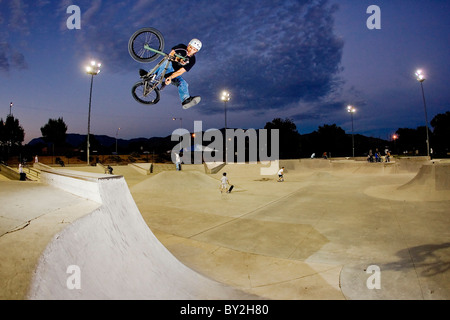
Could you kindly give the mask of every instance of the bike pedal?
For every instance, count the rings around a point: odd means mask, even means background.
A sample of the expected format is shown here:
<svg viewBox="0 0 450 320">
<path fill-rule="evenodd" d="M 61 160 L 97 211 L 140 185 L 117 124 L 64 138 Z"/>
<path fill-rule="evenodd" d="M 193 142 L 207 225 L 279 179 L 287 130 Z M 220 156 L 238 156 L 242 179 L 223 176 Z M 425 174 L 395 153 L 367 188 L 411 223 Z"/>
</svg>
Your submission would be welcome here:
<svg viewBox="0 0 450 320">
<path fill-rule="evenodd" d="M 148 74 L 148 72 L 147 71 L 143 69 L 139 69 L 139 74 L 141 78 L 143 78 L 147 76 Z"/>
</svg>

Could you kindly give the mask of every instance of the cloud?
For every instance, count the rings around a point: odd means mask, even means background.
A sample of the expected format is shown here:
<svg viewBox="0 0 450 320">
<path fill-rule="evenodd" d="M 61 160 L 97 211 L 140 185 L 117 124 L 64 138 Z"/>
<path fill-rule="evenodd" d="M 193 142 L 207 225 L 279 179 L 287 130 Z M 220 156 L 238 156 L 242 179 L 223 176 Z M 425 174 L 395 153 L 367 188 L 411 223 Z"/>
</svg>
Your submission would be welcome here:
<svg viewBox="0 0 450 320">
<path fill-rule="evenodd" d="M 23 54 L 19 52 L 12 52 L 11 55 L 11 65 L 19 69 L 27 69 L 28 67 L 28 65 Z"/>
<path fill-rule="evenodd" d="M 243 107 L 253 109 L 277 109 L 298 100 L 314 101 L 327 95 L 338 86 L 337 77 L 339 73 L 343 46 L 343 41 L 333 34 L 334 23 L 333 15 L 337 9 L 336 5 L 331 5 L 325 0 L 281 1 L 276 7 L 272 1 L 218 1 L 200 0 L 194 1 L 187 7 L 174 2 L 140 1 L 78 1 L 82 12 L 82 30 L 76 34 L 78 41 L 77 51 L 85 55 L 87 51 L 101 58 L 105 66 L 110 65 L 112 70 L 119 72 L 143 66 L 149 69 L 150 65 L 138 66 L 129 56 L 127 50 L 128 39 L 135 30 L 142 27 L 155 27 L 164 34 L 167 52 L 171 46 L 181 42 L 186 42 L 195 37 L 201 39 L 204 45 L 202 51 L 198 53 L 198 65 L 186 76 L 193 94 L 201 94 L 205 102 L 204 112 L 221 112 L 221 104 L 217 96 L 224 87 L 233 92 L 233 99 Z"/>
<path fill-rule="evenodd" d="M 92 0 L 79 0 L 76 4 L 81 8 L 81 30 L 69 32 L 75 39 L 73 51 L 78 59 L 88 55 L 100 59 L 109 72 L 125 72 L 142 67 L 149 69 L 154 65 L 139 65 L 129 56 L 127 48 L 128 40 L 134 31 L 142 27 L 155 27 L 163 33 L 166 44 L 166 52 L 174 45 L 182 42 L 186 43 L 194 37 L 203 41 L 203 49 L 198 53 L 197 66 L 184 76 L 189 83 L 192 95 L 201 95 L 204 102 L 202 107 L 204 112 L 213 114 L 221 111 L 223 106 L 219 98 L 220 92 L 226 88 L 231 92 L 234 107 L 254 111 L 286 108 L 294 103 L 316 101 L 328 95 L 340 86 L 338 77 L 344 42 L 334 34 L 334 15 L 338 6 L 329 4 L 328 0 L 282 0 L 275 5 L 272 0 L 248 1 L 221 1 L 197 0 L 185 5 L 177 2 L 132 0 L 113 1 Z M 23 0 L 14 0 L 10 9 L 21 21 L 30 23 L 22 31 L 31 30 L 51 12 L 53 18 L 59 19 L 57 26 L 64 26 L 68 16 L 65 11 L 70 1 L 64 0 L 57 5 L 52 6 L 43 0 L 29 6 L 28 11 L 35 11 L 32 19 L 27 20 L 26 7 Z M 11 65 L 26 66 L 24 55 L 20 56 L 17 49 L 13 59 L 5 53 L 0 58 L 7 59 Z M 61 34 L 67 35 L 69 31 L 62 29 Z"/>
<path fill-rule="evenodd" d="M 9 28 L 13 30 L 17 30 L 23 33 L 29 33 L 29 27 L 27 15 L 28 6 L 24 0 L 12 0 L 8 2 L 10 11 L 8 24 Z"/>
<path fill-rule="evenodd" d="M 22 69 L 26 69 L 28 66 L 22 53 L 19 52 L 14 49 L 6 42 L 2 42 L 0 45 L 0 72 L 7 73 L 13 68 Z"/>
<path fill-rule="evenodd" d="M 2 47 L 4 46 L 0 45 L 0 71 L 4 72 L 8 72 L 9 70 L 10 65 L 7 57 L 5 52 Z"/>
<path fill-rule="evenodd" d="M 34 9 L 35 5 L 41 6 L 41 2 L 30 4 L 23 0 L 10 0 L 12 1 L 0 2 L 0 57 L 0 71 L 3 73 L 8 73 L 12 70 L 17 69 L 22 70 L 28 67 L 24 54 L 20 51 L 27 49 L 22 49 L 20 44 L 22 38 L 29 36 L 36 25 L 33 21 L 36 16 L 36 13 Z"/>
<path fill-rule="evenodd" d="M 337 7 L 327 5 L 327 1 L 283 1 L 283 5 L 275 6 L 264 3 L 247 3 L 235 12 L 232 7 L 218 11 L 212 34 L 207 33 L 204 53 L 199 53 L 199 63 L 206 63 L 202 70 L 202 77 L 192 80 L 192 87 L 204 88 L 205 102 L 210 101 L 210 106 L 204 109 L 212 112 L 220 112 L 221 107 L 217 105 L 218 95 L 223 87 L 231 91 L 235 101 L 240 101 L 246 109 L 278 109 L 298 101 L 315 101 L 327 95 L 335 89 L 338 84 L 337 76 L 340 70 L 343 42 L 333 34 L 333 14 Z M 210 58 L 203 58 L 207 53 Z M 207 49 L 209 44 L 212 49 Z"/>
</svg>

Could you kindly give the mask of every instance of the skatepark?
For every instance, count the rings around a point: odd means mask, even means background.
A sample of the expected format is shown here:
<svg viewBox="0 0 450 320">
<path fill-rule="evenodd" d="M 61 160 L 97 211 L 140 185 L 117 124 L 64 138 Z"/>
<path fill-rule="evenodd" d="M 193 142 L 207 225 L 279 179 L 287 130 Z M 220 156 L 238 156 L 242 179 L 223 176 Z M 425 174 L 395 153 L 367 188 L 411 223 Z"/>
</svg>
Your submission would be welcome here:
<svg viewBox="0 0 450 320">
<path fill-rule="evenodd" d="M 371 163 L 346 159 L 308 159 L 275 161 L 269 164 L 228 164 L 220 166 L 184 165 L 182 171 L 166 170 L 151 173 L 151 164 L 113 166 L 114 175 L 104 174 L 103 167 L 85 166 L 59 168 L 36 165 L 40 172 L 40 182 L 0 179 L 0 201 L 2 205 L 0 217 L 0 299 L 161 299 L 232 300 L 259 299 L 296 300 L 450 300 L 450 160 L 427 161 L 408 158 L 389 163 Z M 219 192 L 220 178 L 225 171 L 235 189 L 229 194 Z M 71 288 L 73 266 L 79 271 L 79 287 Z M 278 182 L 276 173 L 281 166 L 285 166 L 285 182 Z"/>
</svg>

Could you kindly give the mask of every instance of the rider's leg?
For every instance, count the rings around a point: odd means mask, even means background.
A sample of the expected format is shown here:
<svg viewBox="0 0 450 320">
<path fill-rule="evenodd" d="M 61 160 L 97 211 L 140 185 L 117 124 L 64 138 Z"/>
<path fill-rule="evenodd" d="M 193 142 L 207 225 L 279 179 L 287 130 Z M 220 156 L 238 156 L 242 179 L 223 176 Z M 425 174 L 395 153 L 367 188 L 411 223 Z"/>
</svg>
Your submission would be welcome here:
<svg viewBox="0 0 450 320">
<path fill-rule="evenodd" d="M 174 72 L 173 66 L 172 65 L 170 61 L 166 61 L 166 62 L 160 65 L 158 69 L 157 69 L 155 73 L 156 73 L 156 77 L 158 80 L 161 76 L 164 70 L 167 65 L 168 63 L 168 65 L 167 69 L 166 74 Z"/>
<path fill-rule="evenodd" d="M 172 78 L 172 82 L 176 87 L 177 85 L 179 96 L 182 103 L 184 101 L 191 96 L 189 94 L 188 83 L 180 76 L 179 76 L 173 79 Z"/>
</svg>

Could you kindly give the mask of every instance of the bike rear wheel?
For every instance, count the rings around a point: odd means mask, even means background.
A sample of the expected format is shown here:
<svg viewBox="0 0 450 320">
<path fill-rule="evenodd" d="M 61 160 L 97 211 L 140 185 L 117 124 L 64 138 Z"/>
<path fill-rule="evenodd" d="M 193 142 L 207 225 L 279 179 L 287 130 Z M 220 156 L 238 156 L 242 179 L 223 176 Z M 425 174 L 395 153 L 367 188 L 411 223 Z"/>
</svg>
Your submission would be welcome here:
<svg viewBox="0 0 450 320">
<path fill-rule="evenodd" d="M 158 88 L 150 89 L 152 90 L 145 94 L 145 83 L 144 81 L 140 81 L 136 83 L 135 83 L 133 87 L 132 88 L 132 95 L 134 99 L 140 103 L 150 105 L 158 103 L 160 99 L 160 93 Z"/>
<path fill-rule="evenodd" d="M 154 28 L 148 27 L 146 28 L 142 28 L 136 31 L 130 38 L 128 44 L 128 50 L 130 55 L 135 61 L 144 63 L 153 61 L 157 58 L 159 54 L 148 50 L 143 47 L 147 44 L 150 47 L 159 51 L 163 51 L 164 47 L 164 39 L 162 33 L 158 30 Z"/>
</svg>

